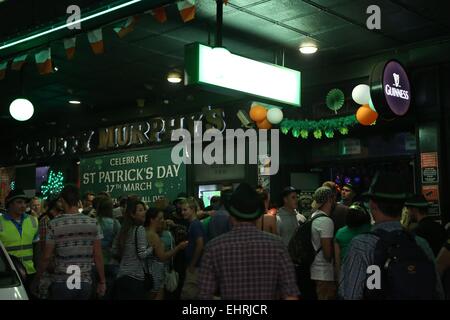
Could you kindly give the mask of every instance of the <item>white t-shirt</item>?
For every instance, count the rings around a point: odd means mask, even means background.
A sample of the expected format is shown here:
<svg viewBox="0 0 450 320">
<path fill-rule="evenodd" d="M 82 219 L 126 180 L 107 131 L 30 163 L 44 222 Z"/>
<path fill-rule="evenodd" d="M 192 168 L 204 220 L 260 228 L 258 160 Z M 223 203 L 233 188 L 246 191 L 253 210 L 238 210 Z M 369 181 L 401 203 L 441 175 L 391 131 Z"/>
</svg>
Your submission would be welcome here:
<svg viewBox="0 0 450 320">
<path fill-rule="evenodd" d="M 316 252 L 321 246 L 321 238 L 333 238 L 334 234 L 334 224 L 331 218 L 327 217 L 319 217 L 312 222 L 312 244 Z M 311 280 L 334 281 L 334 270 L 333 263 L 326 261 L 323 254 L 323 250 L 321 250 L 316 256 L 311 266 Z M 318 210 L 311 215 L 313 219 L 318 213 L 324 214 L 324 212 Z"/>
</svg>

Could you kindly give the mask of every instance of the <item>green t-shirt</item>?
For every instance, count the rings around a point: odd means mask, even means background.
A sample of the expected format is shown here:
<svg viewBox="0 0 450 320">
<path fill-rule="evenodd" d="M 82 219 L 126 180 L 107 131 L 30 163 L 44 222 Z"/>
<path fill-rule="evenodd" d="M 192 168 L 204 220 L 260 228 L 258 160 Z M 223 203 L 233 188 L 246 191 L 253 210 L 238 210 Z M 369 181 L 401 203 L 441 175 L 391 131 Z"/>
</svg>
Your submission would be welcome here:
<svg viewBox="0 0 450 320">
<path fill-rule="evenodd" d="M 340 228 L 337 232 L 335 237 L 335 241 L 339 244 L 340 248 L 340 255 L 341 263 L 343 262 L 345 255 L 346 257 L 348 247 L 352 239 L 358 235 L 363 233 L 368 232 L 371 230 L 371 224 L 365 224 L 361 226 L 356 228 L 350 228 L 347 226 Z"/>
</svg>

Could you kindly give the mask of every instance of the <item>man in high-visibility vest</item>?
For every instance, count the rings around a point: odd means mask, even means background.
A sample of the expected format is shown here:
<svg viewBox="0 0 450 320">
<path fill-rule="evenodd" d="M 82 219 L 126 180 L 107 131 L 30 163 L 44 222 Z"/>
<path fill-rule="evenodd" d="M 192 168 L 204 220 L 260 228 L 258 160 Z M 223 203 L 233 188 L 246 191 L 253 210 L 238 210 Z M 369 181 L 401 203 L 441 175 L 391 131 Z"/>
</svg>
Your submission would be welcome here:
<svg viewBox="0 0 450 320">
<path fill-rule="evenodd" d="M 32 277 L 36 272 L 33 260 L 34 244 L 39 241 L 39 235 L 38 222 L 36 218 L 25 213 L 29 199 L 21 189 L 15 189 L 10 192 L 6 198 L 5 201 L 7 212 L 0 216 L 0 240 L 10 255 L 19 258 L 25 268 L 28 275 L 27 279 L 27 283 L 31 283 Z"/>
</svg>

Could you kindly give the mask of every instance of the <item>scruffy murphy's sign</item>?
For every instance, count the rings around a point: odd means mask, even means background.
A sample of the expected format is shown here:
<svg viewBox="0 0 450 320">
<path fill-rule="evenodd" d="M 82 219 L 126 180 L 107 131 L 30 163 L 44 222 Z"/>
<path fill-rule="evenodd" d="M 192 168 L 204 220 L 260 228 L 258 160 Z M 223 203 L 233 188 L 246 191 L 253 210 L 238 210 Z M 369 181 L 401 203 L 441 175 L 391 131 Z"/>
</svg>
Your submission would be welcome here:
<svg viewBox="0 0 450 320">
<path fill-rule="evenodd" d="M 202 121 L 204 130 L 215 128 L 221 131 L 225 130 L 226 126 L 224 113 L 222 109 L 204 108 L 201 113 L 186 116 L 170 117 L 157 117 L 142 121 L 128 124 L 118 125 L 82 132 L 76 135 L 54 137 L 28 140 L 17 143 L 15 147 L 15 161 L 18 162 L 42 159 L 68 155 L 77 155 L 95 152 L 122 149 L 133 147 L 142 147 L 148 145 L 155 145 L 165 143 L 170 143 L 172 131 L 178 129 L 183 128 L 188 129 L 192 133 L 194 129 L 194 121 Z"/>
</svg>

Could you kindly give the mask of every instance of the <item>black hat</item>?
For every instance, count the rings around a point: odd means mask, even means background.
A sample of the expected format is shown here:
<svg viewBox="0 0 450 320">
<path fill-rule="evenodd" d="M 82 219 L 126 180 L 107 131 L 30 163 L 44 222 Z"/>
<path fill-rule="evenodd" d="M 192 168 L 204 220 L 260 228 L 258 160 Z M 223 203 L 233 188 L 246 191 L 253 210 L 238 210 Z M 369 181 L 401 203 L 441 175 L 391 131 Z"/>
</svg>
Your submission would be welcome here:
<svg viewBox="0 0 450 320">
<path fill-rule="evenodd" d="M 15 189 L 10 191 L 6 198 L 5 199 L 5 205 L 7 208 L 9 204 L 13 201 L 17 199 L 23 199 L 27 201 L 27 203 L 30 199 L 31 198 L 27 197 L 22 189 L 17 188 Z"/>
<path fill-rule="evenodd" d="M 406 207 L 423 208 L 427 208 L 429 205 L 428 201 L 426 199 L 423 195 L 419 194 L 417 194 L 411 197 L 406 200 L 405 205 Z"/>
<path fill-rule="evenodd" d="M 249 184 L 245 183 L 241 183 L 233 193 L 230 198 L 225 204 L 225 207 L 230 214 L 235 217 L 244 220 L 255 220 L 263 214 L 260 197 L 254 189 Z"/>
<path fill-rule="evenodd" d="M 297 193 L 301 191 L 291 186 L 284 188 L 281 195 L 282 199 L 283 198 L 289 194 L 294 192 Z"/>
<path fill-rule="evenodd" d="M 404 183 L 405 180 L 403 176 L 397 173 L 393 172 L 377 172 L 373 179 L 368 191 L 362 195 L 365 198 L 371 198 L 387 200 L 394 201 L 405 201 L 409 195 L 406 191 L 406 187 Z"/>
</svg>

